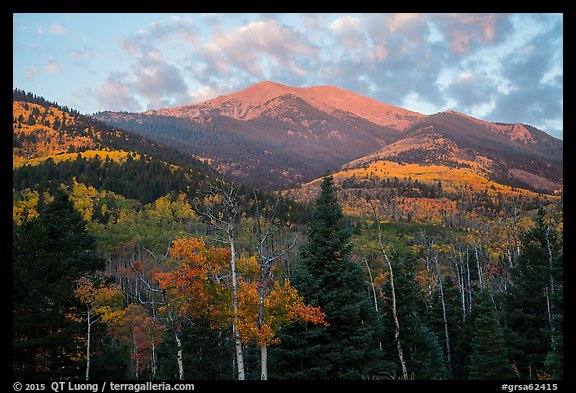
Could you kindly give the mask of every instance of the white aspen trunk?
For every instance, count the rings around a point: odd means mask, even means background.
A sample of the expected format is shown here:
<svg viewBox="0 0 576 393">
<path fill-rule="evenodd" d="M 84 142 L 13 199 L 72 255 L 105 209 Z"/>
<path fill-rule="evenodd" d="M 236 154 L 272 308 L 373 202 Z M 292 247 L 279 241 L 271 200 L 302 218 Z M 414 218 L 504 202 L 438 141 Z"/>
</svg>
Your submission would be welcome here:
<svg viewBox="0 0 576 393">
<path fill-rule="evenodd" d="M 514 232 L 513 230 L 514 235 L 515 249 L 514 262 L 515 264 L 520 254 L 520 243 L 518 237 L 519 228 L 518 223 L 518 208 L 516 204 L 516 200 L 514 197 L 513 201 L 514 205 L 513 206 L 513 214 Z"/>
<path fill-rule="evenodd" d="M 478 249 L 476 245 L 476 243 L 474 240 L 475 259 L 476 257 L 478 275 L 479 279 L 480 286 L 482 289 L 484 285 L 483 280 L 483 275 L 482 270 L 480 265 L 480 261 L 478 253 Z"/>
<path fill-rule="evenodd" d="M 90 356 L 91 334 L 91 313 L 89 308 L 88 307 L 87 320 L 87 339 L 86 360 L 86 366 L 85 379 L 89 381 L 90 360 Z"/>
<path fill-rule="evenodd" d="M 469 264 L 468 247 L 466 249 L 466 258 L 467 278 L 467 284 L 468 304 L 468 313 L 469 315 L 472 311 L 472 294 L 471 285 L 470 268 Z"/>
<path fill-rule="evenodd" d="M 395 323 L 395 333 L 394 337 L 402 370 L 402 379 L 407 380 L 408 378 L 408 373 L 406 363 L 404 358 L 403 351 L 400 338 L 400 327 L 399 320 L 397 316 L 396 294 L 395 289 L 393 269 L 390 261 L 388 258 L 382 242 L 381 230 L 380 225 L 380 221 L 376 211 L 375 207 L 371 204 L 373 211 L 375 220 L 377 224 L 378 234 L 378 239 L 379 243 L 380 251 L 388 267 L 390 274 L 390 280 L 392 295 L 392 310 L 393 316 Z"/>
<path fill-rule="evenodd" d="M 425 255 L 426 266 L 427 276 L 427 280 L 428 298 L 431 299 L 432 297 L 432 292 L 433 294 L 431 282 L 430 266 L 429 259 L 428 255 Z"/>
<path fill-rule="evenodd" d="M 364 259 L 369 275 L 372 290 L 374 303 L 375 310 L 377 314 L 379 314 L 377 298 L 376 292 L 374 284 L 373 277 L 371 273 L 371 269 L 370 268 L 366 257 L 364 257 Z M 379 349 L 382 350 L 383 348 L 382 343 L 383 342 L 379 341 Z"/>
<path fill-rule="evenodd" d="M 466 302 L 464 282 L 464 276 L 463 267 L 460 262 L 462 261 L 457 261 L 455 265 L 456 269 L 457 278 L 460 289 L 461 301 L 462 310 L 463 314 L 463 322 L 467 321 L 466 320 Z"/>
<path fill-rule="evenodd" d="M 235 248 L 235 241 L 232 228 L 229 228 L 228 235 L 231 252 L 231 271 L 233 303 L 233 330 L 235 341 L 235 349 L 237 364 L 238 380 L 245 380 L 244 363 L 241 337 L 238 328 L 238 310 L 237 287 L 236 267 Z"/>
<path fill-rule="evenodd" d="M 135 360 L 135 379 L 139 380 L 139 359 L 137 355 L 136 337 L 133 331 L 133 357 Z"/>
<path fill-rule="evenodd" d="M 388 265 L 390 272 L 391 283 L 393 307 L 392 306 L 393 311 L 393 315 L 395 323 L 395 340 L 397 348 L 399 359 L 401 363 L 402 371 L 404 380 L 408 380 L 408 374 L 406 364 L 404 359 L 403 352 L 400 339 L 399 337 L 400 333 L 400 328 L 399 321 L 397 316 L 396 301 L 396 296 L 395 291 L 393 274 L 392 267 L 390 263 L 386 257 Z"/>
<path fill-rule="evenodd" d="M 267 346 L 265 343 L 260 346 L 261 360 L 261 380 L 266 380 L 268 379 L 267 360 Z"/>
<path fill-rule="evenodd" d="M 439 266 L 438 259 L 437 255 L 435 255 L 434 259 L 437 271 L 439 283 L 440 292 L 444 327 L 446 347 L 447 361 L 448 371 L 451 377 L 452 374 L 451 363 L 450 345 L 448 327 L 446 312 L 445 302 L 443 288 L 442 272 Z"/>
<path fill-rule="evenodd" d="M 554 294 L 555 290 L 555 281 L 553 275 L 553 253 L 552 246 L 550 240 L 550 219 L 548 222 L 546 229 L 546 241 L 548 256 L 549 282 L 549 286 L 546 290 L 547 308 L 548 312 L 548 316 L 551 332 L 550 336 L 551 338 L 551 344 L 553 348 L 555 347 L 554 330 L 555 330 L 553 320 L 553 305 L 550 301 L 549 296 Z"/>
<path fill-rule="evenodd" d="M 259 291 L 259 305 L 258 326 L 260 330 L 263 326 L 264 312 L 264 290 L 265 278 L 267 274 L 265 270 L 266 267 L 260 259 Z M 267 380 L 268 373 L 267 368 L 267 347 L 265 343 L 260 345 L 261 361 L 261 380 Z M 260 255 L 262 255 L 261 250 L 261 244 L 260 247 Z"/>
<path fill-rule="evenodd" d="M 155 379 L 156 375 L 156 363 L 155 344 L 155 338 L 152 334 L 152 379 Z"/>
<path fill-rule="evenodd" d="M 178 335 L 177 329 L 175 329 L 175 338 L 177 345 L 177 361 L 179 376 L 179 380 L 183 380 L 184 378 L 183 356 L 182 343 L 180 338 Z"/>
<path fill-rule="evenodd" d="M 546 290 L 546 294 L 547 310 L 550 329 L 550 339 L 551 347 L 554 348 L 556 347 L 555 337 L 554 333 L 555 331 L 554 322 L 553 324 L 554 317 L 552 313 L 553 306 L 552 305 L 549 297 L 550 293 L 547 287 Z"/>
<path fill-rule="evenodd" d="M 373 280 L 373 277 L 371 273 L 371 269 L 370 268 L 366 257 L 364 257 L 364 259 L 369 275 L 371 285 L 373 296 L 375 310 L 378 314 L 378 308 L 377 297 L 375 288 Z"/>
</svg>

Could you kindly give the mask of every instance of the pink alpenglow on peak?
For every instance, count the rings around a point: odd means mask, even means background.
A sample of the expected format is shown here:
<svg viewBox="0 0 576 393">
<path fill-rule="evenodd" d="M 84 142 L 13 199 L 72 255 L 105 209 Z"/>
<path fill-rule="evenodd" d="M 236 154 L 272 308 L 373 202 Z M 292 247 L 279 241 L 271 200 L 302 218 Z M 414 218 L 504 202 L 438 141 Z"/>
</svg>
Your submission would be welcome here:
<svg viewBox="0 0 576 393">
<path fill-rule="evenodd" d="M 333 86 L 293 87 L 269 81 L 262 81 L 232 94 L 220 96 L 210 100 L 195 104 L 187 105 L 176 108 L 153 110 L 145 113 L 172 116 L 198 118 L 209 112 L 216 111 L 221 115 L 227 116 L 241 120 L 249 120 L 260 116 L 279 103 L 274 100 L 284 96 L 294 96 L 303 100 L 313 107 L 322 111 L 330 113 L 345 112 L 382 126 L 392 127 L 402 131 L 423 117 L 422 114 L 386 104 L 370 98 Z"/>
</svg>

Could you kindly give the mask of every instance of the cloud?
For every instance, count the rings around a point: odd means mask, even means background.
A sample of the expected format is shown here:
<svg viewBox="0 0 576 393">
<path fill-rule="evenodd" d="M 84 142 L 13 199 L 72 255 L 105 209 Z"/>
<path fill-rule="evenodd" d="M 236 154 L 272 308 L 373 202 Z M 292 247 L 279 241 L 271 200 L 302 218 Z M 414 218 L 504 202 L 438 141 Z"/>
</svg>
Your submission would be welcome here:
<svg viewBox="0 0 576 393">
<path fill-rule="evenodd" d="M 387 103 L 426 113 L 438 112 L 449 108 L 493 121 L 519 121 L 537 125 L 545 121 L 551 124 L 562 116 L 562 18 L 557 15 L 491 14 L 437 14 L 397 13 L 393 14 L 285 14 L 275 15 L 235 14 L 197 15 L 192 18 L 173 16 L 148 24 L 141 31 L 118 39 L 118 44 L 128 56 L 128 65 L 122 69 L 123 77 L 115 82 L 106 80 L 99 91 L 100 97 L 109 96 L 125 108 L 173 106 L 210 99 L 219 94 L 227 94 L 262 80 L 272 80 L 294 86 L 335 85 Z M 69 52 L 68 57 L 75 60 L 90 55 L 87 50 Z"/>
<path fill-rule="evenodd" d="M 27 70 L 25 74 L 25 77 L 29 80 L 34 80 L 34 77 L 37 71 L 36 67 L 32 66 L 30 66 Z"/>
<path fill-rule="evenodd" d="M 188 89 L 179 68 L 167 62 L 158 50 L 151 48 L 140 55 L 131 66 L 129 72 L 112 72 L 101 87 L 89 91 L 97 100 L 100 109 L 105 110 L 118 107 L 126 111 L 142 111 L 142 101 L 146 109 L 155 109 L 163 107 L 182 105 L 189 102 L 190 97 L 187 93 Z"/>
<path fill-rule="evenodd" d="M 190 103 L 196 103 L 206 101 L 214 98 L 220 95 L 225 93 L 229 89 L 229 85 L 224 88 L 221 86 L 215 88 L 210 86 L 204 86 L 190 94 L 190 99 L 191 99 Z"/>
<path fill-rule="evenodd" d="M 49 72 L 50 73 L 57 73 L 61 71 L 61 67 L 58 61 L 54 59 L 52 59 L 47 62 L 44 65 L 45 70 Z"/>
<path fill-rule="evenodd" d="M 492 80 L 489 74 L 481 71 L 481 68 L 475 68 L 475 71 L 463 71 L 458 74 L 453 73 L 455 77 L 446 88 L 442 90 L 443 94 L 449 97 L 459 111 L 474 116 L 482 115 L 494 105 L 494 98 L 497 91 L 496 81 Z"/>
<path fill-rule="evenodd" d="M 353 49 L 363 47 L 365 43 L 365 38 L 362 29 L 362 21 L 359 17 L 343 16 L 330 23 L 328 27 L 337 35 L 344 46 L 350 49 Z"/>
<path fill-rule="evenodd" d="M 530 40 L 520 45 L 519 50 L 512 51 L 503 57 L 501 73 L 506 82 L 508 87 L 507 91 L 496 96 L 496 104 L 494 110 L 489 114 L 490 118 L 498 119 L 509 122 L 521 122 L 535 125 L 548 122 L 563 117 L 563 71 L 562 67 L 563 47 L 562 22 L 557 23 L 541 25 L 542 32 L 533 36 Z"/>
<path fill-rule="evenodd" d="M 127 83 L 128 74 L 124 73 L 112 73 L 106 80 L 104 84 L 96 89 L 88 89 L 87 94 L 96 98 L 97 104 L 99 110 L 105 110 L 124 111 L 135 112 L 140 111 L 142 107 L 133 96 L 131 87 L 129 82 Z"/>
<path fill-rule="evenodd" d="M 66 33 L 66 29 L 61 25 L 57 23 L 53 23 L 46 28 L 44 25 L 39 25 L 33 26 L 20 22 L 13 21 L 13 26 L 17 28 L 22 31 L 32 31 L 39 34 L 43 34 L 47 32 L 52 34 L 63 35 Z"/>
<path fill-rule="evenodd" d="M 309 42 L 307 38 L 293 28 L 279 24 L 274 18 L 260 21 L 251 22 L 227 32 L 216 32 L 210 41 L 203 45 L 198 52 L 204 62 L 212 69 L 221 74 L 229 72 L 241 72 L 245 77 L 258 79 L 271 79 L 286 72 L 303 77 L 306 73 L 306 65 L 308 58 L 316 56 L 317 48 Z"/>
<path fill-rule="evenodd" d="M 60 35 L 64 35 L 66 30 L 65 29 L 64 27 L 57 23 L 54 23 L 50 25 L 48 31 L 52 33 Z"/>
<path fill-rule="evenodd" d="M 489 14 L 476 13 L 472 14 L 430 14 L 430 20 L 447 41 L 452 52 L 456 54 L 463 55 L 467 54 L 477 46 L 494 44 L 505 38 L 510 31 L 512 27 L 509 20 L 509 15 L 501 13 L 499 14 Z"/>
<path fill-rule="evenodd" d="M 85 48 L 81 50 L 70 50 L 68 53 L 68 57 L 73 60 L 85 58 L 91 58 L 93 53 L 92 48 Z"/>
<path fill-rule="evenodd" d="M 148 109 L 156 109 L 163 106 L 176 105 L 186 103 L 187 95 L 187 86 L 181 74 L 180 69 L 175 66 L 170 64 L 164 59 L 159 51 L 151 49 L 138 59 L 133 71 L 134 79 L 131 84 L 135 91 L 146 98 L 148 101 L 147 105 Z"/>
<path fill-rule="evenodd" d="M 194 43 L 197 39 L 197 34 L 195 30 L 195 22 L 190 18 L 185 18 L 177 16 L 172 16 L 167 20 L 161 20 L 152 22 L 144 29 L 128 37 L 120 37 L 118 40 L 119 45 L 128 53 L 134 56 L 157 44 L 167 45 L 176 44 L 180 51 L 186 48 L 186 44 Z"/>
</svg>

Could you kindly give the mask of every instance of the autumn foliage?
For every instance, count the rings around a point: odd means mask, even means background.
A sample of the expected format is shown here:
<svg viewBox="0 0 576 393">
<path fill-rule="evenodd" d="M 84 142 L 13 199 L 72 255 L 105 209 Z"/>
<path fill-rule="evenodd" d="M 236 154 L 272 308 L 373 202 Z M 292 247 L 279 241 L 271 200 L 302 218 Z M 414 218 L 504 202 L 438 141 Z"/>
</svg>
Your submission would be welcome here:
<svg viewBox="0 0 576 393">
<path fill-rule="evenodd" d="M 182 316 L 191 317 L 207 317 L 215 328 L 233 324 L 231 284 L 229 270 L 230 250 L 206 245 L 203 239 L 191 237 L 174 240 L 169 255 L 178 261 L 175 267 L 168 271 L 155 273 L 154 278 L 167 293 L 171 307 L 175 307 Z M 291 285 L 287 277 L 282 283 L 274 282 L 267 290 L 263 299 L 265 314 L 259 323 L 259 308 L 260 300 L 258 274 L 258 263 L 255 257 L 241 256 L 237 263 L 239 281 L 238 292 L 238 326 L 243 342 L 257 341 L 259 345 L 278 343 L 276 334 L 281 327 L 296 321 L 327 325 L 324 314 L 319 308 L 305 305 L 303 299 Z"/>
</svg>

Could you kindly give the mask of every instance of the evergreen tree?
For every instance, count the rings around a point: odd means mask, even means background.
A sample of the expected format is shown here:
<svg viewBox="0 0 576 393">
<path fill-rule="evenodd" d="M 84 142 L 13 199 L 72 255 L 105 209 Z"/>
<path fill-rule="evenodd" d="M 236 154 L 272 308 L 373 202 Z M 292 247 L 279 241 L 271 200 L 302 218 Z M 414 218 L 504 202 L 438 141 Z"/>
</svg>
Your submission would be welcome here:
<svg viewBox="0 0 576 393">
<path fill-rule="evenodd" d="M 186 318 L 182 323 L 181 337 L 183 345 L 183 360 L 186 378 L 193 380 L 212 380 L 235 379 L 235 370 L 233 366 L 234 346 L 231 332 L 210 328 L 209 321 L 202 318 L 191 320 Z M 178 378 L 177 362 L 175 360 L 176 345 L 173 334 L 169 334 L 159 347 L 158 356 L 159 369 L 158 374 L 159 379 L 165 379 L 170 380 Z"/>
<path fill-rule="evenodd" d="M 403 347 L 409 379 L 430 380 L 447 379 L 449 375 L 443 355 L 443 350 L 439 336 L 432 328 L 433 322 L 425 311 L 426 307 L 419 298 L 415 284 L 414 272 L 415 268 L 414 256 L 394 254 L 391 258 L 394 262 L 395 284 L 397 295 L 397 311 L 401 326 L 400 337 Z M 385 288 L 385 296 L 388 300 L 382 304 L 381 308 L 383 313 L 382 318 L 384 322 L 384 338 L 383 343 L 386 360 L 394 360 L 394 367 L 386 369 L 387 373 L 395 378 L 402 376 L 402 372 L 394 339 L 394 322 L 392 316 L 391 296 L 390 283 Z"/>
<path fill-rule="evenodd" d="M 508 358 L 508 353 L 504 336 L 498 321 L 493 301 L 488 289 L 484 288 L 479 291 L 472 314 L 472 335 L 470 345 L 471 351 L 469 356 L 468 379 L 478 380 L 479 379 L 487 379 L 491 380 L 500 379 L 510 379 L 515 376 L 511 362 Z"/>
<path fill-rule="evenodd" d="M 294 271 L 292 282 L 294 286 L 304 298 L 305 303 L 314 306 L 319 306 L 326 315 L 326 319 L 330 326 L 305 326 L 294 324 L 279 333 L 281 344 L 270 352 L 271 376 L 292 379 L 356 379 L 373 377 L 379 367 L 379 357 L 377 318 L 369 297 L 361 268 L 350 260 L 350 229 L 343 224 L 344 217 L 338 202 L 333 179 L 329 174 L 322 179 L 321 191 L 315 203 L 315 207 L 309 225 L 309 234 L 306 242 L 301 248 L 300 259 Z M 274 374 L 275 370 L 281 374 Z"/>
<path fill-rule="evenodd" d="M 561 255 L 555 259 L 555 267 L 558 269 L 555 275 L 556 279 L 556 289 L 554 293 L 551 297 L 551 302 L 553 307 L 552 320 L 552 347 L 546 358 L 545 365 L 552 379 L 563 379 L 563 281 L 562 264 L 563 256 Z"/>
<path fill-rule="evenodd" d="M 84 350 L 82 341 L 71 338 L 84 336 L 84 327 L 78 315 L 80 305 L 74 294 L 75 281 L 83 275 L 104 268 L 104 262 L 94 254 L 95 239 L 86 232 L 85 222 L 64 191 L 59 189 L 51 203 L 46 204 L 39 217 L 26 222 L 15 229 L 13 236 L 13 340 L 14 347 L 13 370 L 15 377 L 24 378 L 54 379 L 78 375 L 81 371 L 75 361 Z"/>
<path fill-rule="evenodd" d="M 436 334 L 440 343 L 447 368 L 454 378 L 455 345 L 458 341 L 458 337 L 461 331 L 462 315 L 462 311 L 460 303 L 460 294 L 458 288 L 456 288 L 452 275 L 445 275 L 443 279 L 443 288 L 448 330 L 448 334 L 450 346 L 450 353 L 448 357 L 447 351 L 445 325 L 443 318 L 443 314 L 440 291 L 437 289 L 429 307 L 426 308 L 425 319 L 430 327 Z M 448 359 L 452 361 L 448 366 Z"/>
<path fill-rule="evenodd" d="M 511 284 L 509 290 L 504 299 L 505 319 L 507 338 L 511 345 L 511 356 L 518 368 L 521 378 L 534 379 L 544 372 L 546 356 L 552 349 L 553 338 L 551 329 L 552 311 L 549 306 L 554 304 L 554 294 L 561 287 L 557 276 L 562 269 L 552 265 L 562 262 L 558 255 L 559 251 L 557 234 L 551 231 L 546 219 L 544 210 L 540 208 L 533 227 L 522 235 L 522 247 L 517 266 L 511 271 Z M 557 313 L 561 311 L 555 307 L 553 311 Z M 551 282 L 554 282 L 554 289 Z"/>
</svg>

